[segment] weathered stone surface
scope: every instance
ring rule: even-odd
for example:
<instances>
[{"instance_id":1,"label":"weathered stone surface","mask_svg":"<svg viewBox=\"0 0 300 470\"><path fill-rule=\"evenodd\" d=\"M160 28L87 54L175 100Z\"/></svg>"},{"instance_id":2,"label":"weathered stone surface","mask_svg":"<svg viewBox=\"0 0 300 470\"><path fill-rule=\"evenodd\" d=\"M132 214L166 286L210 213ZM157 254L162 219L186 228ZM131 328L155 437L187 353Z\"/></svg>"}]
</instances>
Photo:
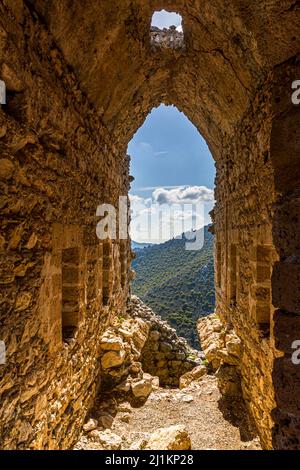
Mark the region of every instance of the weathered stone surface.
<instances>
[{"instance_id":1,"label":"weathered stone surface","mask_svg":"<svg viewBox=\"0 0 300 470\"><path fill-rule=\"evenodd\" d=\"M83 431L87 433L92 431L98 428L98 424L97 420L93 419L91 419L86 423L85 423L83 427Z\"/></svg>"},{"instance_id":2,"label":"weathered stone surface","mask_svg":"<svg viewBox=\"0 0 300 470\"><path fill-rule=\"evenodd\" d=\"M121 417L120 415L120 419L122 422L129 423L130 419L130 414L128 413L123 414Z\"/></svg>"},{"instance_id":3,"label":"weathered stone surface","mask_svg":"<svg viewBox=\"0 0 300 470\"><path fill-rule=\"evenodd\" d=\"M122 413L130 413L132 412L132 408L130 404L131 403L125 402L118 405L117 411L121 412Z\"/></svg>"},{"instance_id":4,"label":"weathered stone surface","mask_svg":"<svg viewBox=\"0 0 300 470\"><path fill-rule=\"evenodd\" d=\"M300 256L288 258L284 263L276 263L274 267L273 276L273 283L274 287L273 296L273 300L274 306L280 309L297 314L300 314Z\"/></svg>"},{"instance_id":5,"label":"weathered stone surface","mask_svg":"<svg viewBox=\"0 0 300 470\"><path fill-rule=\"evenodd\" d=\"M6 180L12 177L13 173L14 173L15 169L13 162L11 160L2 158L1 160L0 158L0 179Z\"/></svg>"},{"instance_id":6,"label":"weathered stone surface","mask_svg":"<svg viewBox=\"0 0 300 470\"><path fill-rule=\"evenodd\" d=\"M218 356L218 351L221 349L220 334L223 328L223 326L219 319L216 315L211 315L211 316L200 319L198 323L198 329L201 347L204 353L207 360L212 363L212 365L216 370L220 364L220 360Z\"/></svg>"},{"instance_id":7,"label":"weathered stone surface","mask_svg":"<svg viewBox=\"0 0 300 470\"><path fill-rule=\"evenodd\" d=\"M38 236L34 233L33 232L30 236L30 237L26 245L25 246L26 249L31 250L35 247L38 241Z\"/></svg>"},{"instance_id":8,"label":"weathered stone surface","mask_svg":"<svg viewBox=\"0 0 300 470\"><path fill-rule=\"evenodd\" d=\"M110 337L112 338L107 337L103 337L101 340L100 345L101 349L111 351L119 351L122 349L123 345L123 343L120 338Z\"/></svg>"},{"instance_id":9,"label":"weathered stone surface","mask_svg":"<svg viewBox=\"0 0 300 470\"><path fill-rule=\"evenodd\" d=\"M115 387L116 390L120 392L128 393L130 391L131 387L131 382L129 380L125 380Z\"/></svg>"},{"instance_id":10,"label":"weathered stone surface","mask_svg":"<svg viewBox=\"0 0 300 470\"><path fill-rule=\"evenodd\" d=\"M218 381L218 385L220 390L223 395L231 397L240 397L242 392L241 393L240 377L235 366L229 365L221 365L216 374Z\"/></svg>"},{"instance_id":11,"label":"weathered stone surface","mask_svg":"<svg viewBox=\"0 0 300 470\"><path fill-rule=\"evenodd\" d=\"M192 369L200 360L200 353L191 349L184 340L178 338L174 329L166 322L157 317L151 309L145 305L137 297L132 297L127 309L127 317L121 320L120 326L117 322L106 330L100 341L102 373L102 388L106 391L113 389L122 394L127 394L130 390L134 397L143 400L147 398L152 390L164 385L177 386L181 375ZM171 342L166 342L167 337ZM149 373L144 373L146 369Z\"/></svg>"},{"instance_id":12,"label":"weathered stone surface","mask_svg":"<svg viewBox=\"0 0 300 470\"><path fill-rule=\"evenodd\" d=\"M151 46L153 51L160 51L164 49L180 50L184 52L185 48L184 33L177 31L175 26L171 26L169 29L165 28L162 31L158 28L152 27L150 31L150 36Z\"/></svg>"},{"instance_id":13,"label":"weathered stone surface","mask_svg":"<svg viewBox=\"0 0 300 470\"><path fill-rule=\"evenodd\" d=\"M218 369L222 363L239 366L242 353L241 346L241 341L237 336L233 329L226 329L217 315L213 314L199 320L198 325L198 331L202 349L206 358L211 364L214 369Z\"/></svg>"},{"instance_id":14,"label":"weathered stone surface","mask_svg":"<svg viewBox=\"0 0 300 470\"><path fill-rule=\"evenodd\" d=\"M32 298L32 297L31 293L27 292L22 292L24 293L19 294L16 300L16 306L15 304L16 311L20 311L19 312L26 310L30 305Z\"/></svg>"},{"instance_id":15,"label":"weathered stone surface","mask_svg":"<svg viewBox=\"0 0 300 470\"><path fill-rule=\"evenodd\" d=\"M284 352L288 355L292 355L293 352L295 352L295 348L293 348L293 342L299 341L300 335L300 316L286 311L277 310L274 315L274 332L277 350Z\"/></svg>"},{"instance_id":16,"label":"weathered stone surface","mask_svg":"<svg viewBox=\"0 0 300 470\"><path fill-rule=\"evenodd\" d=\"M120 450L122 445L122 441L121 437L114 433L109 430L106 430L102 432L100 431L95 430L90 433L90 435L93 439L96 443L97 442L102 445L105 450Z\"/></svg>"},{"instance_id":17,"label":"weathered stone surface","mask_svg":"<svg viewBox=\"0 0 300 470\"><path fill-rule=\"evenodd\" d=\"M153 433L147 443L146 450L171 450L175 451L184 450L191 450L191 441L185 426L181 425L176 425L168 428L162 428Z\"/></svg>"},{"instance_id":18,"label":"weathered stone surface","mask_svg":"<svg viewBox=\"0 0 300 470\"><path fill-rule=\"evenodd\" d=\"M191 403L195 400L194 399L191 395L185 395L182 399L183 402L186 403Z\"/></svg>"},{"instance_id":19,"label":"weathered stone surface","mask_svg":"<svg viewBox=\"0 0 300 470\"><path fill-rule=\"evenodd\" d=\"M6 134L7 130L7 126L6 125L2 125L1 127L0 125L0 138L3 138Z\"/></svg>"},{"instance_id":20,"label":"weathered stone surface","mask_svg":"<svg viewBox=\"0 0 300 470\"><path fill-rule=\"evenodd\" d=\"M111 414L107 412L103 412L99 417L99 419L98 421L100 425L101 426L105 429L109 429L111 428L113 424L114 418Z\"/></svg>"},{"instance_id":21,"label":"weathered stone surface","mask_svg":"<svg viewBox=\"0 0 300 470\"><path fill-rule=\"evenodd\" d=\"M0 316L1 328L0 339L5 341L7 349L7 366L1 366L0 377L1 402L0 411L0 433L1 449L68 449L74 444L93 404L102 374L100 339L112 319L125 313L128 288L127 273L130 258L129 243L124 242L122 250L123 280L121 285L119 271L112 269L112 260L121 259L121 251L117 245L106 249L96 236L96 209L99 204L106 201L108 192L112 203L129 190L128 157L110 144L110 133L99 119L98 113L84 96L75 73L70 67L44 21L34 11L34 2L25 3L21 0L0 2L0 79L5 81L7 90L7 105L0 108L0 193L0 233L1 266L0 273L1 295ZM102 275L105 262L111 267L108 280L116 285L112 296L112 284L108 288L108 300L104 299L103 287L106 281ZM68 285L72 276L76 285Z\"/></svg>"},{"instance_id":22,"label":"weathered stone surface","mask_svg":"<svg viewBox=\"0 0 300 470\"><path fill-rule=\"evenodd\" d=\"M18 78L17 74L8 64L4 63L2 65L1 75L2 73L2 78L5 82L6 86L9 91L20 92L22 91L24 87L20 78Z\"/></svg>"}]
</instances>

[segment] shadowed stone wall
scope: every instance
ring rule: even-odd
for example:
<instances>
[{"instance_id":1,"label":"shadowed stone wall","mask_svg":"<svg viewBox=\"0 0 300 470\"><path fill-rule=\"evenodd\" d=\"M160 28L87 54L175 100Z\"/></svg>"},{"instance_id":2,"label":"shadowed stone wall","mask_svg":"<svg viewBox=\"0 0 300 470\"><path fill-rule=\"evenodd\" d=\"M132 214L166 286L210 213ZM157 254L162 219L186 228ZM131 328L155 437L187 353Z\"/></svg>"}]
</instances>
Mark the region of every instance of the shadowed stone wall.
<instances>
[{"instance_id":1,"label":"shadowed stone wall","mask_svg":"<svg viewBox=\"0 0 300 470\"><path fill-rule=\"evenodd\" d=\"M96 237L96 208L102 201L117 203L119 194L126 194L128 190L128 159L112 145L109 134L98 115L80 89L75 74L66 63L52 37L34 15L21 7L22 2L12 2L13 10L0 1L0 55L1 73L8 89L8 105L0 109L0 189L1 213L0 258L1 262L0 337L6 343L7 363L0 366L0 445L1 449L28 448L42 449L67 448L73 443L96 393L100 368L99 338L112 317L124 311L127 295L127 281L121 285L121 259L118 243L111 243L103 254L104 245ZM104 288L107 298L104 306L103 298Z\"/></svg>"},{"instance_id":2,"label":"shadowed stone wall","mask_svg":"<svg viewBox=\"0 0 300 470\"><path fill-rule=\"evenodd\" d=\"M0 367L0 439L2 448L69 448L76 439L99 382L99 338L115 316L125 311L128 294L130 251L128 242L100 242L96 237L96 208L101 202L117 204L119 196L128 194L129 186L127 144L152 108L162 103L176 105L194 123L205 138L215 159L217 169L214 226L216 237L216 270L217 312L224 325L233 329L241 341L241 381L244 397L256 422L264 448L299 448L299 394L297 388L299 368L291 363L290 341L298 337L299 245L299 108L291 102L291 83L299 78L299 5L292 0L197 0L193 2L160 0L86 1L0 0L0 79L6 82L8 104L0 110L0 164L1 256L0 339L7 344L7 363ZM149 37L152 13L162 8L180 13L184 20L185 53L167 48L152 52Z\"/></svg>"},{"instance_id":3,"label":"shadowed stone wall","mask_svg":"<svg viewBox=\"0 0 300 470\"><path fill-rule=\"evenodd\" d=\"M169 29L165 28L161 30L155 27L151 27L150 34L150 38L151 48L154 52L155 50L159 51L162 49L167 49L169 48L175 50L179 50L183 51L185 49L184 36L183 32L177 31L175 26L171 26Z\"/></svg>"}]
</instances>

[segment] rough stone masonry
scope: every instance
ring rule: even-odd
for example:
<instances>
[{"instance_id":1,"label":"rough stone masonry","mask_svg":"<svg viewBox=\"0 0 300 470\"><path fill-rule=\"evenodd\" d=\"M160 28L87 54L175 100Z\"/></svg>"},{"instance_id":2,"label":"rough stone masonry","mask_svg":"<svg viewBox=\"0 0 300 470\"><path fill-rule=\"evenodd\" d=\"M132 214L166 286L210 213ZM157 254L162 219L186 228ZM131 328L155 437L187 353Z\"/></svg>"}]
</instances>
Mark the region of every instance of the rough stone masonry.
<instances>
[{"instance_id":1,"label":"rough stone masonry","mask_svg":"<svg viewBox=\"0 0 300 470\"><path fill-rule=\"evenodd\" d=\"M58 0L0 0L0 79L6 83L7 104L0 109L0 339L6 345L6 363L0 366L0 443L1 449L65 449L73 446L101 382L100 337L116 316L125 313L129 290L131 253L129 240L98 241L95 234L97 206L103 202L117 204L118 197L129 192L129 160L126 154L127 144L152 108L162 103L176 105L196 126L207 141L216 163L216 206L214 212L217 312L222 324L240 338L240 367L241 385L248 408L257 425L263 448L300 449L300 367L291 362L292 342L300 338L300 184L299 148L300 108L291 101L292 83L300 78L300 21L299 0L121 0L78 1ZM182 14L184 30L184 50L169 48L151 49L150 28L152 13L163 8Z\"/></svg>"}]
</instances>

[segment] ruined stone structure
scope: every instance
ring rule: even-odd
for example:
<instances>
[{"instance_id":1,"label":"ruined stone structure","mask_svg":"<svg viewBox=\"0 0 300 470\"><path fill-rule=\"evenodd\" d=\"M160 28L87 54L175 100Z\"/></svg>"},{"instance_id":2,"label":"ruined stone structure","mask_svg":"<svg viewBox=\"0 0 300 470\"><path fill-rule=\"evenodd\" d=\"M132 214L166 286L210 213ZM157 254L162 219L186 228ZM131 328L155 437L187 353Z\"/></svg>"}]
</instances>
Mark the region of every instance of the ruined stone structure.
<instances>
[{"instance_id":1,"label":"ruined stone structure","mask_svg":"<svg viewBox=\"0 0 300 470\"><path fill-rule=\"evenodd\" d=\"M115 317L111 324L99 339L101 368L100 373L101 383L100 381L99 396L103 393L109 394L110 392L131 393L132 386L138 381L143 387L155 379L161 387L179 387L180 379L184 374L193 370L203 362L204 356L203 352L192 349L184 338L179 338L174 329L157 315L137 297L133 296L128 301L126 317ZM145 375L152 377L141 383Z\"/></svg>"},{"instance_id":2,"label":"ruined stone structure","mask_svg":"<svg viewBox=\"0 0 300 470\"><path fill-rule=\"evenodd\" d=\"M121 316L126 309L131 254L127 240L100 242L96 236L96 207L103 202L117 204L119 196L127 194L130 183L126 145L152 108L162 103L176 105L197 127L207 141L216 162L216 207L214 212L217 312L225 326L233 329L241 341L241 385L250 412L254 416L264 448L300 448L300 367L291 362L293 340L300 340L300 262L300 200L299 189L300 107L292 102L292 82L300 79L300 13L298 0L121 0L78 1L58 0L0 0L0 78L7 86L7 104L0 109L0 250L1 262L0 285L0 340L6 343L7 361L0 368L0 446L4 449L48 449L69 448L76 440L80 427L95 396L101 375L99 338L115 316ZM184 25L185 50L182 54L167 47L152 53L149 35L152 13L162 8L181 13Z\"/></svg>"}]
</instances>

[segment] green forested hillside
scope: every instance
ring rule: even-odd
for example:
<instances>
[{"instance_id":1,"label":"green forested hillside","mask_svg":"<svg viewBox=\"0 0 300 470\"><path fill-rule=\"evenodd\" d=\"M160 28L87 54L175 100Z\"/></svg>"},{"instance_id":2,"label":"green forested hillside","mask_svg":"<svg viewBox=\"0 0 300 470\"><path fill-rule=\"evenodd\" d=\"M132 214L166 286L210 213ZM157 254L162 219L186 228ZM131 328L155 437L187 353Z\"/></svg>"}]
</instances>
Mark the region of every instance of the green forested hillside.
<instances>
[{"instance_id":1,"label":"green forested hillside","mask_svg":"<svg viewBox=\"0 0 300 470\"><path fill-rule=\"evenodd\" d=\"M145 248L136 252L136 258L133 262L133 268L137 274L133 284L133 293L139 297L165 319L169 321L177 330L179 335L187 338L194 347L198 346L198 340L195 326L198 318L213 312L215 300L214 285L213 254L213 237L205 227L205 240L204 247L198 251L185 251L185 240L174 239L162 244Z\"/></svg>"}]
</instances>

